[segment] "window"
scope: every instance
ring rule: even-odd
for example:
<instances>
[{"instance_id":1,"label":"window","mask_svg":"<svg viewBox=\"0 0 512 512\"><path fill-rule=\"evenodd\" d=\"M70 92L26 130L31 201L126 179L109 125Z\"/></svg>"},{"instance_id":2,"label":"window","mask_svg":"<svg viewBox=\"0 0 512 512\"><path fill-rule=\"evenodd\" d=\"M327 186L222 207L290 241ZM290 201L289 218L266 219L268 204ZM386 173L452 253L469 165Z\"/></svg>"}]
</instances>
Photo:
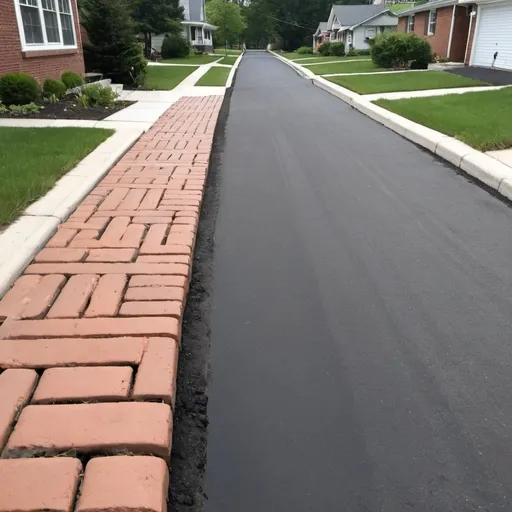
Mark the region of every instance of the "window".
<instances>
[{"instance_id":1,"label":"window","mask_svg":"<svg viewBox=\"0 0 512 512\"><path fill-rule=\"evenodd\" d=\"M435 35L437 16L437 10L431 10L430 12L429 10L428 27L428 35Z\"/></svg>"},{"instance_id":2,"label":"window","mask_svg":"<svg viewBox=\"0 0 512 512\"><path fill-rule=\"evenodd\" d=\"M409 16L408 15L407 24L407 32L412 33L414 32L414 26L415 16L413 15Z\"/></svg>"},{"instance_id":3,"label":"window","mask_svg":"<svg viewBox=\"0 0 512 512\"><path fill-rule=\"evenodd\" d=\"M76 46L74 23L70 0L17 0L16 9L23 50L32 50L59 49Z\"/></svg>"},{"instance_id":4,"label":"window","mask_svg":"<svg viewBox=\"0 0 512 512\"><path fill-rule=\"evenodd\" d=\"M196 27L192 26L191 28L190 26L191 32L191 40L194 41L196 40Z\"/></svg>"}]
</instances>

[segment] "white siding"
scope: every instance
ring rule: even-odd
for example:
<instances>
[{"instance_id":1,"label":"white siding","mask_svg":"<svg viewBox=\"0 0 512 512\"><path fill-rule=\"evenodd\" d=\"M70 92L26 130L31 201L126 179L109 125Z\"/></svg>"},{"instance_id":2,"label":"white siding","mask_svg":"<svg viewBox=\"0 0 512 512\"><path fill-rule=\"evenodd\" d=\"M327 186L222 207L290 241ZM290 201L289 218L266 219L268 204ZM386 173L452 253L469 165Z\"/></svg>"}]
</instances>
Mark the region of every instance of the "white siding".
<instances>
[{"instance_id":1,"label":"white siding","mask_svg":"<svg viewBox=\"0 0 512 512\"><path fill-rule=\"evenodd\" d=\"M363 24L366 26L383 26L392 27L398 25L398 17L390 15L389 13L385 13Z\"/></svg>"},{"instance_id":2,"label":"white siding","mask_svg":"<svg viewBox=\"0 0 512 512\"><path fill-rule=\"evenodd\" d=\"M161 51L163 40L165 36L165 34L159 34L157 35L152 35L152 47L156 49L157 51Z\"/></svg>"},{"instance_id":3,"label":"white siding","mask_svg":"<svg viewBox=\"0 0 512 512\"><path fill-rule=\"evenodd\" d=\"M179 0L179 5L184 8L184 20L190 20L190 11L189 0Z\"/></svg>"},{"instance_id":4,"label":"white siding","mask_svg":"<svg viewBox=\"0 0 512 512\"><path fill-rule=\"evenodd\" d=\"M488 67L492 66L494 53L498 51L498 56L495 63L495 68L512 69L512 3L506 3L484 6L479 9L477 21L478 27L475 36L473 55L471 65Z\"/></svg>"},{"instance_id":5,"label":"white siding","mask_svg":"<svg viewBox=\"0 0 512 512\"><path fill-rule=\"evenodd\" d=\"M353 43L354 49L360 50L364 49L368 49L370 47L367 41L365 41L366 35L365 26L360 26L355 28L353 32ZM370 28L375 29L375 26ZM347 50L348 52L348 47Z\"/></svg>"}]
</instances>

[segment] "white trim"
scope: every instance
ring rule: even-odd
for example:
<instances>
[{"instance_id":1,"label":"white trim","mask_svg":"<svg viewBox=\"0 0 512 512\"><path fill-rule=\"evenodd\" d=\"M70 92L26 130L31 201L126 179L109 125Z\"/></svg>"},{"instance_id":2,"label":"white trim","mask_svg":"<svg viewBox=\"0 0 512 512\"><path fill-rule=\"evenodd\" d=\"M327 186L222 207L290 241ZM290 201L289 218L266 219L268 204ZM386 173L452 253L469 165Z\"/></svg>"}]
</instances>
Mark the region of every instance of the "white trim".
<instances>
[{"instance_id":1,"label":"white trim","mask_svg":"<svg viewBox=\"0 0 512 512\"><path fill-rule=\"evenodd\" d=\"M427 35L431 36L435 35L435 34L437 27L437 9L438 8L429 10L428 23ZM431 27L432 23L431 18L433 13L435 13L435 20L434 31L431 31Z\"/></svg>"},{"instance_id":2,"label":"white trim","mask_svg":"<svg viewBox=\"0 0 512 512\"><path fill-rule=\"evenodd\" d=\"M480 26L481 12L481 6L477 4L477 15L476 13L477 18L474 33L473 43L472 46L470 59L469 66L473 65L474 56L476 45L475 43L477 39Z\"/></svg>"},{"instance_id":3,"label":"white trim","mask_svg":"<svg viewBox=\"0 0 512 512\"><path fill-rule=\"evenodd\" d=\"M47 41L46 28L44 18L44 12L41 0L36 0L41 23L41 28L44 42L41 44L34 44L26 43L26 39L24 31L19 0L14 0L15 11L21 47L23 52L37 51L68 50L77 49L78 45L75 23L75 18L73 10L73 3L76 0L69 0L70 14L64 12L63 14L71 16L72 27L75 44L73 45L63 45L63 35L60 17L61 13L60 12L58 0L55 0L55 4L58 23L59 33L61 39L61 43L50 43Z\"/></svg>"},{"instance_id":4,"label":"white trim","mask_svg":"<svg viewBox=\"0 0 512 512\"><path fill-rule=\"evenodd\" d=\"M447 51L447 59L451 58L450 57L451 49L453 34L455 19L456 9L457 5L455 3L453 6L451 23Z\"/></svg>"}]
</instances>

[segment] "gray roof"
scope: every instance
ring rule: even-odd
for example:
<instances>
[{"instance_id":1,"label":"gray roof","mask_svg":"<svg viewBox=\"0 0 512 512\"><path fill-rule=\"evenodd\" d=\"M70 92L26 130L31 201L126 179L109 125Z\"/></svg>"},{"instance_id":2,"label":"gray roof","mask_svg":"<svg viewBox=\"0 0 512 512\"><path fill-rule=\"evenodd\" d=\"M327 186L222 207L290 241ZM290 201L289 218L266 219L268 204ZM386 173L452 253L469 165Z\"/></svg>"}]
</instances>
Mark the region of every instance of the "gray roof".
<instances>
[{"instance_id":1,"label":"gray roof","mask_svg":"<svg viewBox=\"0 0 512 512\"><path fill-rule=\"evenodd\" d=\"M389 10L387 6L383 4L378 5L372 4L366 4L364 5L333 5L334 13L342 26L352 27L360 24L367 20L377 16Z\"/></svg>"},{"instance_id":2,"label":"gray roof","mask_svg":"<svg viewBox=\"0 0 512 512\"><path fill-rule=\"evenodd\" d=\"M318 26L318 30L322 32L327 30L327 27L328 23L326 22L320 22Z\"/></svg>"}]
</instances>

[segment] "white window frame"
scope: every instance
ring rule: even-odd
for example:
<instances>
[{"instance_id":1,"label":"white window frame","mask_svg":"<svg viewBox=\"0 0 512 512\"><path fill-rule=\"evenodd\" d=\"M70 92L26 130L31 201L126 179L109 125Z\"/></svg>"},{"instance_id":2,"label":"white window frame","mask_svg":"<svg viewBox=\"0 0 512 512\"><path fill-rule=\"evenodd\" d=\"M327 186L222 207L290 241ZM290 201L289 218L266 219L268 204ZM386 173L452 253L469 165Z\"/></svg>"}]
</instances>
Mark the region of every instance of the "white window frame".
<instances>
[{"instance_id":1,"label":"white window frame","mask_svg":"<svg viewBox=\"0 0 512 512\"><path fill-rule=\"evenodd\" d=\"M412 33L414 32L415 16L413 13L412 15L408 16L407 21L407 31L408 33Z\"/></svg>"},{"instance_id":2,"label":"white window frame","mask_svg":"<svg viewBox=\"0 0 512 512\"><path fill-rule=\"evenodd\" d=\"M57 17L58 27L60 38L60 42L56 43L48 42L44 17L44 11L41 0L36 0L40 18L43 37L43 43L26 43L26 42L19 0L13 0L14 2L18 28L22 50L23 52L37 51L58 50L77 49L77 37L75 23L75 16L73 10L73 2L76 0L69 0L70 13L62 13L71 16L73 36L75 43L72 45L64 45L63 40L63 36L61 20L61 14L58 0L54 0Z\"/></svg>"},{"instance_id":3,"label":"white window frame","mask_svg":"<svg viewBox=\"0 0 512 512\"><path fill-rule=\"evenodd\" d=\"M428 34L426 35L431 35L429 36L435 35L437 20L437 9L435 9L429 11L428 26Z\"/></svg>"}]
</instances>

